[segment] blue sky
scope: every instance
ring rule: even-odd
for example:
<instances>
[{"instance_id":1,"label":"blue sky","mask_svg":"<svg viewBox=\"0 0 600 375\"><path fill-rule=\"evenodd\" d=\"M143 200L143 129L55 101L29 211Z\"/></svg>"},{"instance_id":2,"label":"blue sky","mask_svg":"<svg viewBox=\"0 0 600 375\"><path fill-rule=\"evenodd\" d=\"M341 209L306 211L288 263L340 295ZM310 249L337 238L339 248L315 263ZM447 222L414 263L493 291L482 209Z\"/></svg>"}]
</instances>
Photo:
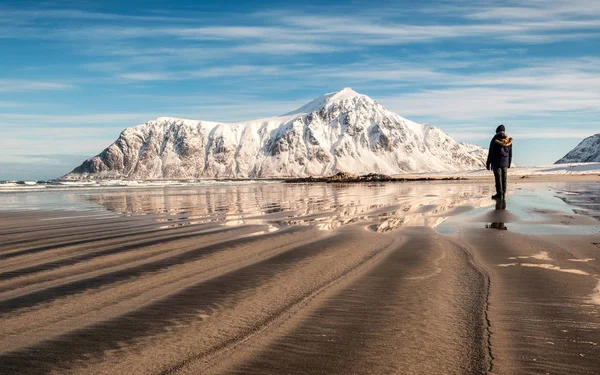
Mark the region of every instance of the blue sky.
<instances>
[{"instance_id":1,"label":"blue sky","mask_svg":"<svg viewBox=\"0 0 600 375\"><path fill-rule=\"evenodd\" d=\"M5 1L0 2L0 179L47 179L62 175L115 140L122 129L162 116L225 121L239 121L287 113L321 94L349 87L369 96L405 118L438 126L459 140L487 146L497 124L504 123L515 140L515 161L521 165L552 164L587 136L600 132L600 0L554 1L383 1L379 2L181 1Z\"/></svg>"}]
</instances>

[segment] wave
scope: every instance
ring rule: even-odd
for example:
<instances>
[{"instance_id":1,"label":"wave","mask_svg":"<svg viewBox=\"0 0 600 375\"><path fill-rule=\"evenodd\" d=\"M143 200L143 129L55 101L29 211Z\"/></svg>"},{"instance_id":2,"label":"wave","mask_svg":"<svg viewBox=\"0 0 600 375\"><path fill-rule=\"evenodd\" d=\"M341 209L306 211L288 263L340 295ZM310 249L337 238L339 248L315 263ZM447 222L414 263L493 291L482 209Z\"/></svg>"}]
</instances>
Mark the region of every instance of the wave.
<instances>
[{"instance_id":1,"label":"wave","mask_svg":"<svg viewBox=\"0 0 600 375\"><path fill-rule=\"evenodd\" d=\"M195 186L234 185L243 185L261 183L279 183L279 180L108 180L86 181L60 181L56 180L44 181L23 181L11 180L9 181L0 181L0 193L7 192L19 192L53 190L82 189L115 188L134 188Z\"/></svg>"}]
</instances>

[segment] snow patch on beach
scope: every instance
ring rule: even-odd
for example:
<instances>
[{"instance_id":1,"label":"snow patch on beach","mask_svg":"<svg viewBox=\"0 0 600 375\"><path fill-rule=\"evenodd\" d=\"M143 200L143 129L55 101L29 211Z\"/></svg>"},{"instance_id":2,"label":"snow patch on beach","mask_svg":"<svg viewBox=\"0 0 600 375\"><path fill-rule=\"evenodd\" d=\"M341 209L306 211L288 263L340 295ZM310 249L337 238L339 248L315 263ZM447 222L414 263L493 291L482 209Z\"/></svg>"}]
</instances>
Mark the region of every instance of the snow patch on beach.
<instances>
[{"instance_id":1,"label":"snow patch on beach","mask_svg":"<svg viewBox=\"0 0 600 375\"><path fill-rule=\"evenodd\" d=\"M583 258L581 259L567 259L568 261L575 262L588 262L596 260L596 258Z\"/></svg>"},{"instance_id":2,"label":"snow patch on beach","mask_svg":"<svg viewBox=\"0 0 600 375\"><path fill-rule=\"evenodd\" d=\"M522 263L521 266L527 267L542 268L561 272L577 274L584 275L588 275L590 274L586 272L581 270L575 269L564 269L554 265L550 264L538 264L526 263Z\"/></svg>"},{"instance_id":3,"label":"snow patch on beach","mask_svg":"<svg viewBox=\"0 0 600 375\"><path fill-rule=\"evenodd\" d=\"M509 257L508 259L514 260L517 259L531 259L542 260L551 261L553 260L546 251L542 251L540 252L530 256L525 256Z\"/></svg>"},{"instance_id":4,"label":"snow patch on beach","mask_svg":"<svg viewBox=\"0 0 600 375\"><path fill-rule=\"evenodd\" d=\"M544 264L524 263L510 263L506 264L500 264L497 266L501 267L520 266L534 268L541 268L556 271L576 274L589 276L589 273L581 270L575 269L564 269L554 265L550 264Z\"/></svg>"},{"instance_id":5,"label":"snow patch on beach","mask_svg":"<svg viewBox=\"0 0 600 375\"><path fill-rule=\"evenodd\" d=\"M591 301L595 304L600 305L600 280L598 280L598 283L596 287L593 292L592 296L591 297Z\"/></svg>"}]
</instances>

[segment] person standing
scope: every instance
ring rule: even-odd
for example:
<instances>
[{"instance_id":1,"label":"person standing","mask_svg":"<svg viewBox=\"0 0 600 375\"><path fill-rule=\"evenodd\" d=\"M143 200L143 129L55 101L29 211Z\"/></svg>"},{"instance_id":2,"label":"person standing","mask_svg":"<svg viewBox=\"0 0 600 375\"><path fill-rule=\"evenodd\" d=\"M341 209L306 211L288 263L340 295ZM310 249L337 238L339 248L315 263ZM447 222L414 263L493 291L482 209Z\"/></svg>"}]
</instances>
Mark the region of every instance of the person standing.
<instances>
[{"instance_id":1,"label":"person standing","mask_svg":"<svg viewBox=\"0 0 600 375\"><path fill-rule=\"evenodd\" d=\"M510 167L512 162L512 143L513 139L507 136L505 126L501 124L496 129L496 134L492 139L490 145L486 164L486 168L493 171L495 179L496 194L491 198L494 199L505 208L506 204L505 200L507 188L507 171Z\"/></svg>"}]
</instances>

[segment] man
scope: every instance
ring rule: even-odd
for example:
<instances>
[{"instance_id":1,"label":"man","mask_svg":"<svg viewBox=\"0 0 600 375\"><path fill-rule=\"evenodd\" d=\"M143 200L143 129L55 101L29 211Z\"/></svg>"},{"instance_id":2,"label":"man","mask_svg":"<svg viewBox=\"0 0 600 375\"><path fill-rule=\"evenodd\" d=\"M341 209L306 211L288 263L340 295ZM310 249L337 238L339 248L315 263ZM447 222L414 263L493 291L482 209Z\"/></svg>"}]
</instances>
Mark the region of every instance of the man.
<instances>
[{"instance_id":1,"label":"man","mask_svg":"<svg viewBox=\"0 0 600 375\"><path fill-rule=\"evenodd\" d=\"M504 125L499 125L496 130L496 134L491 141L486 166L488 170L493 170L495 179L496 194L491 198L496 200L504 209L506 206L505 197L507 189L507 170L510 166L512 161L512 138L508 137L506 134Z\"/></svg>"}]
</instances>

